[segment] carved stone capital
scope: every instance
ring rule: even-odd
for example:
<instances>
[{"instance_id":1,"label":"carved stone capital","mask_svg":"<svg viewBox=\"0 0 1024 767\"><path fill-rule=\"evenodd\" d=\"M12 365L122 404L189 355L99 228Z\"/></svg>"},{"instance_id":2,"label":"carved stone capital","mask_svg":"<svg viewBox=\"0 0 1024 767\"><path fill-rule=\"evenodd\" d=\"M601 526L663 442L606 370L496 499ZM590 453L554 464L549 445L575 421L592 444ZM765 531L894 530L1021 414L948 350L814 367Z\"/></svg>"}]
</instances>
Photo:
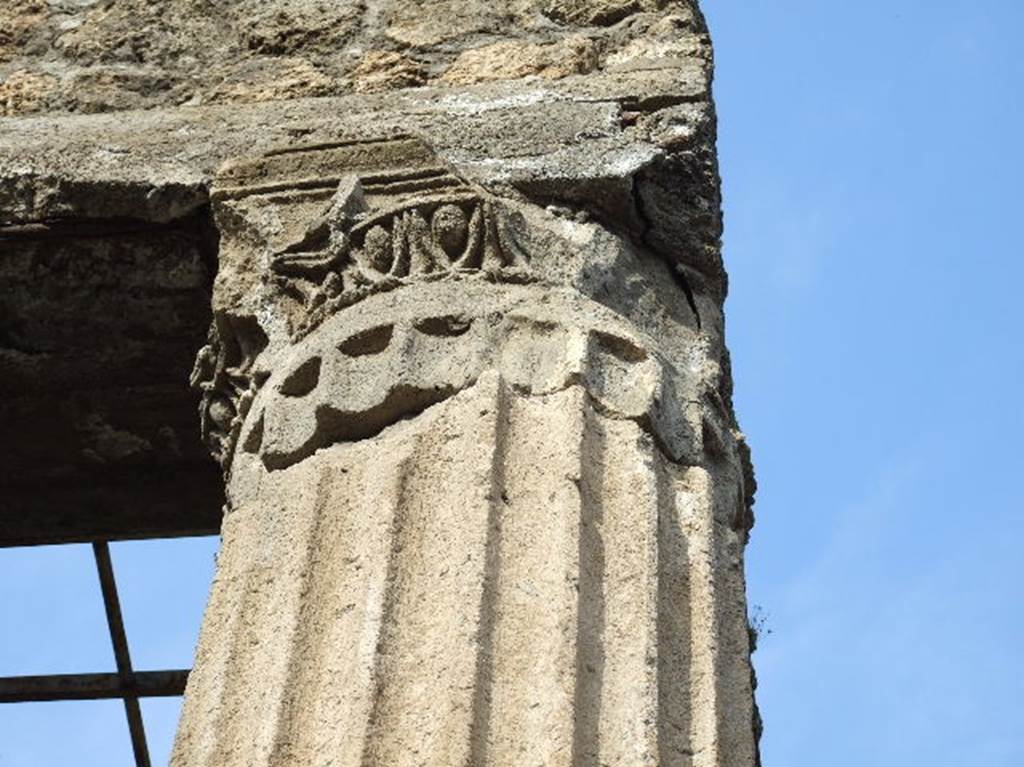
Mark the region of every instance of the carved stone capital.
<instances>
[{"instance_id":1,"label":"carved stone capital","mask_svg":"<svg viewBox=\"0 0 1024 767\"><path fill-rule=\"evenodd\" d=\"M578 377L602 408L646 424L672 460L699 463L701 420L694 403L707 394L708 348L690 296L674 282L672 268L607 227L467 183L418 137L399 135L287 148L222 166L211 195L221 237L211 342L200 355L192 382L203 394L201 409L204 438L227 470L244 431L243 451L259 453L267 469L280 469L333 442L362 438L470 386L485 370L496 369L514 385L540 392ZM254 398L259 399L258 412L246 422ZM258 394L267 379L270 391Z\"/></svg>"}]
</instances>

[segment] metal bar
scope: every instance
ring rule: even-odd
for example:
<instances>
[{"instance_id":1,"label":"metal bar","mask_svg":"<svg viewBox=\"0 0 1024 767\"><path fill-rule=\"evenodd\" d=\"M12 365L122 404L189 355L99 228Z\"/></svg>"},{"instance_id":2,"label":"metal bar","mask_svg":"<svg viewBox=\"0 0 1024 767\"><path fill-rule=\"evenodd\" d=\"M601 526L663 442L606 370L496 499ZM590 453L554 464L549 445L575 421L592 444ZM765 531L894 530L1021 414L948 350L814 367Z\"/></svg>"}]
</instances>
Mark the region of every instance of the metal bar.
<instances>
[{"instance_id":1,"label":"metal bar","mask_svg":"<svg viewBox=\"0 0 1024 767\"><path fill-rule=\"evenodd\" d=\"M113 569L108 544L104 541L92 543L102 591L109 629L119 676L122 686L129 690L135 689L137 685L131 664L129 649L117 592ZM137 695L127 694L123 699L136 763L136 767L151 767L141 712Z\"/></svg>"},{"instance_id":2,"label":"metal bar","mask_svg":"<svg viewBox=\"0 0 1024 767\"><path fill-rule=\"evenodd\" d=\"M76 700L92 700L122 698L129 694L139 697L170 697L183 695L189 670L169 670L165 671L134 672L135 687L131 689L125 687L118 673L75 674L9 677L0 679L0 703L38 702Z\"/></svg>"}]
</instances>

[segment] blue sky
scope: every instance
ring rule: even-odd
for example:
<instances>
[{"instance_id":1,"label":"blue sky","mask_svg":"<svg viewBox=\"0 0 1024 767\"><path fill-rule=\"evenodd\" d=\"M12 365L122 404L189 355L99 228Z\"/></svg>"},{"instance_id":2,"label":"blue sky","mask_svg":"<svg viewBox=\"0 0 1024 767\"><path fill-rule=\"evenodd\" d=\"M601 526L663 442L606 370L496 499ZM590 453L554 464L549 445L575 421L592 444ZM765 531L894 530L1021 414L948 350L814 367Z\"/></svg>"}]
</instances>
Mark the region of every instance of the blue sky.
<instances>
[{"instance_id":1,"label":"blue sky","mask_svg":"<svg viewBox=\"0 0 1024 767\"><path fill-rule=\"evenodd\" d=\"M4 612L0 635L0 675L113 671L115 667L91 546L76 546L0 549L0 603ZM134 667L143 670L189 668L214 567L217 538L113 543L111 549ZM123 767L134 765L123 707L119 701L0 705L0 767ZM180 705L180 698L144 700L143 714L154 765L167 765Z\"/></svg>"},{"instance_id":2,"label":"blue sky","mask_svg":"<svg viewBox=\"0 0 1024 767\"><path fill-rule=\"evenodd\" d=\"M758 521L748 553L749 598L766 612L770 631L757 654L766 766L1018 767L1024 763L1024 616L1022 553L1021 382L1024 378L1022 213L1024 169L1024 4L1016 0L704 0L717 48L720 145L726 212L725 254L731 277L728 318L740 416L751 441L759 476ZM114 669L91 554L86 546L0 551L0 675ZM188 667L213 566L216 539L115 544L112 549L137 668ZM0 705L0 767L48 765L129 765L131 757L120 703ZM179 704L174 699L143 704L155 764L165 764Z\"/></svg>"},{"instance_id":3,"label":"blue sky","mask_svg":"<svg viewBox=\"0 0 1024 767\"><path fill-rule=\"evenodd\" d=\"M860 0L704 0L717 50L717 91L726 219L725 256L732 280L727 315L741 421L752 443L760 483L758 521L747 556L750 600L767 611L770 630L757 655L766 765L793 767L891 765L1018 767L1024 763L1024 608L1021 560L1023 459L1021 455L1024 312L1021 307L1024 107L1023 3L1012 0Z\"/></svg>"}]
</instances>

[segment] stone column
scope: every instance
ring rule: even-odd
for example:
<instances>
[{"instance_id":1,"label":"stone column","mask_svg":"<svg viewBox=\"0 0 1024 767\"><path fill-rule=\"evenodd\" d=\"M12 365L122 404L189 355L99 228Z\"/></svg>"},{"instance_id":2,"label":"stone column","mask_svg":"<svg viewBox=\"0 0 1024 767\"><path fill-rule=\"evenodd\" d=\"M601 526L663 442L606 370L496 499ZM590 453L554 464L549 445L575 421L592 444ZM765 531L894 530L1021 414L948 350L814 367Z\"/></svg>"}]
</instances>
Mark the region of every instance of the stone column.
<instances>
[{"instance_id":1,"label":"stone column","mask_svg":"<svg viewBox=\"0 0 1024 767\"><path fill-rule=\"evenodd\" d=\"M673 269L602 225L490 192L466 181L416 136L390 135L291 148L224 166L212 191L221 244L214 331L195 368L206 438L226 469L229 496L222 551L174 754L177 767L511 765L754 765L756 749L742 566L751 488L744 448L721 390L720 341L702 329L692 301Z\"/></svg>"}]
</instances>

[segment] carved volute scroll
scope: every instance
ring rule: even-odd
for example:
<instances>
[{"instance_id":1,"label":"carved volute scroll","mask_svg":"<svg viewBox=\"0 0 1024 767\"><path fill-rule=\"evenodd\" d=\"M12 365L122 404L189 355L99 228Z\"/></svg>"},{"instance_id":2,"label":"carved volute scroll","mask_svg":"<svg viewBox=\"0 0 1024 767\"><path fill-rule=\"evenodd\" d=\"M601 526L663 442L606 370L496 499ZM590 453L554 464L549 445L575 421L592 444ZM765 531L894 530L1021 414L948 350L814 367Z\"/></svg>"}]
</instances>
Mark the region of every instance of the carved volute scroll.
<instances>
[{"instance_id":1,"label":"carved volute scroll","mask_svg":"<svg viewBox=\"0 0 1024 767\"><path fill-rule=\"evenodd\" d=\"M255 360L266 344L266 338L253 318L245 317L238 318L224 313L216 318L209 332L208 343L199 352L191 376L191 385L201 394L200 413L201 433L212 455L224 466L229 465L236 441L253 398L267 374L252 371Z\"/></svg>"}]
</instances>

